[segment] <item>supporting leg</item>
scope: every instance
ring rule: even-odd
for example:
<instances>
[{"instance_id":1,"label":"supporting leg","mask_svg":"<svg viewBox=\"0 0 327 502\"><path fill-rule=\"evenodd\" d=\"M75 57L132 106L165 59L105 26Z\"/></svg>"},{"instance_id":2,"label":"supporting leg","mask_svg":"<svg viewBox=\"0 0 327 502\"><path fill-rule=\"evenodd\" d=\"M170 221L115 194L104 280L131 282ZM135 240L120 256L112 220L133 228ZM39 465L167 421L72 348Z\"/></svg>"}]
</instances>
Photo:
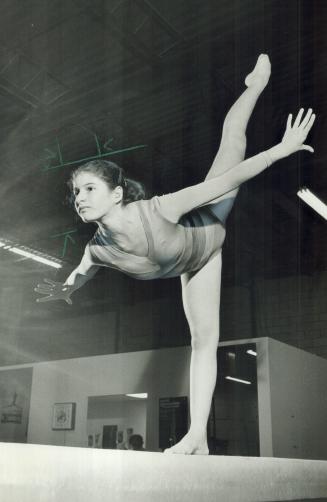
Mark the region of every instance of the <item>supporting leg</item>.
<instances>
[{"instance_id":1,"label":"supporting leg","mask_svg":"<svg viewBox=\"0 0 327 502\"><path fill-rule=\"evenodd\" d=\"M190 328L192 339L192 351L190 373L190 405L191 423L189 432L180 442L164 452L171 453L198 454L208 454L207 437L206 430L213 392L216 384L217 366L216 356L219 337L219 315L221 272L221 252L213 258L200 270L192 274L183 274L182 279L183 302L185 312Z\"/></svg>"}]
</instances>

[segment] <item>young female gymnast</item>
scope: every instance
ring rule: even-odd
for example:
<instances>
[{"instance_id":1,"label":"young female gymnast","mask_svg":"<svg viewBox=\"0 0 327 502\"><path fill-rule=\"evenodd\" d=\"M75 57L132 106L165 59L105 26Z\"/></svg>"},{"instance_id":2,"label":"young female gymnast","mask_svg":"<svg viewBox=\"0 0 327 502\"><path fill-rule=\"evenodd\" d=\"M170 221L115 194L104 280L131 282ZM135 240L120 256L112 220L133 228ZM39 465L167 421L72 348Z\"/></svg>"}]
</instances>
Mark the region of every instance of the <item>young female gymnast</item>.
<instances>
[{"instance_id":1,"label":"young female gymnast","mask_svg":"<svg viewBox=\"0 0 327 502\"><path fill-rule=\"evenodd\" d=\"M166 451L171 453L208 454L206 429L216 378L216 354L219 336L219 314L222 258L221 250L225 235L225 220L233 204L238 188L242 183L260 173L274 162L300 150L314 151L310 146L303 144L315 120L315 116L310 108L302 120L303 110L301 108L292 126L292 115L288 117L286 129L282 142L270 149L244 161L246 142L245 133L248 121L258 98L268 82L270 74L270 64L268 56L261 54L254 69L245 80L247 88L227 114L224 124L220 148L204 182L167 195L144 201L144 193L137 183L126 179L121 168L108 161L93 161L81 166L72 174L71 183L75 200L75 208L83 222L95 222L98 228L94 236L87 245L81 262L63 284L48 279L34 290L46 296L37 301L62 299L69 303L71 293L81 286L93 276L100 266L113 267L137 279L149 279L181 276L183 303L192 338L192 351L190 373L190 410L191 422L189 431L181 441Z\"/></svg>"}]
</instances>

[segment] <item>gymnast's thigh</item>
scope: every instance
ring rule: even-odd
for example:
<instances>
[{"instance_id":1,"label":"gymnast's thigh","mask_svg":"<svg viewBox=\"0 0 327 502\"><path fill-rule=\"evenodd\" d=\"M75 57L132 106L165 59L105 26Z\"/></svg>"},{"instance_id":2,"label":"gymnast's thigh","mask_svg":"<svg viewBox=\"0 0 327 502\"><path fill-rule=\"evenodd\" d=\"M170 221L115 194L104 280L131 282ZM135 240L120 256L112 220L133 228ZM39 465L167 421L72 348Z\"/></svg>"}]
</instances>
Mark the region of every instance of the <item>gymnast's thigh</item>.
<instances>
[{"instance_id":1,"label":"gymnast's thigh","mask_svg":"<svg viewBox=\"0 0 327 502\"><path fill-rule=\"evenodd\" d=\"M195 272L186 273L181 276L183 304L185 313L190 327L191 332L205 330L207 334L214 329L218 336L219 324L219 312L220 302L221 280L222 255L221 250L216 255L211 258L202 268Z\"/></svg>"},{"instance_id":2,"label":"gymnast's thigh","mask_svg":"<svg viewBox=\"0 0 327 502\"><path fill-rule=\"evenodd\" d=\"M243 161L245 156L245 146L240 148L235 146L233 138L227 135L223 136L219 149L219 150L214 161L205 178L207 180L217 177L233 168ZM239 188L235 188L229 192L222 195L216 199L211 202L214 203L221 201L225 199L235 199L238 193Z\"/></svg>"}]
</instances>

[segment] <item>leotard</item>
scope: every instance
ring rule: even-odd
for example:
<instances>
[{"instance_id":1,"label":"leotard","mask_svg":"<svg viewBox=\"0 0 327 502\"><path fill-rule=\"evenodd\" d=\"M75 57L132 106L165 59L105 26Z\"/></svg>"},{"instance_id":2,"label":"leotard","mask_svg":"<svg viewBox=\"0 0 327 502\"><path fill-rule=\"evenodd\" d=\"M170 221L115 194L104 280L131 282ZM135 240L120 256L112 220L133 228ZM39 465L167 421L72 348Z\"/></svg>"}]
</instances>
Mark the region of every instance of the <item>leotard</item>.
<instances>
[{"instance_id":1,"label":"leotard","mask_svg":"<svg viewBox=\"0 0 327 502\"><path fill-rule=\"evenodd\" d=\"M225 199L216 203L201 207L183 216L178 223L174 223L164 216L164 205L170 203L170 195L156 196L148 200L143 200L132 202L139 212L148 244L148 256L139 256L122 251L111 243L106 235L98 229L87 245L92 259L95 264L117 269L134 278L144 280L175 277L187 272L199 270L214 256L220 251L225 237L225 221L234 201L234 198Z\"/></svg>"}]
</instances>

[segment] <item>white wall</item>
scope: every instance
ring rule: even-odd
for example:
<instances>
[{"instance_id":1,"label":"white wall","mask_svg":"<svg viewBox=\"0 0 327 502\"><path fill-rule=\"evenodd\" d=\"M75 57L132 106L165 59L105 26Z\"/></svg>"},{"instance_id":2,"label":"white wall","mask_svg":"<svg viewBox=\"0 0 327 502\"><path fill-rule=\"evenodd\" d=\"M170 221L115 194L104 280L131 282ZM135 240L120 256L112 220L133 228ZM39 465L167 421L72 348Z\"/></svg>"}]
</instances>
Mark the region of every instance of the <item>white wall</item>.
<instances>
[{"instance_id":1,"label":"white wall","mask_svg":"<svg viewBox=\"0 0 327 502\"><path fill-rule=\"evenodd\" d=\"M87 409L89 396L107 395L148 392L147 419L147 434L146 439L147 449L158 449L158 401L159 397L189 396L189 347L179 348L109 355L57 361L37 363L28 366L33 366L33 376L28 433L28 443L79 446L87 447ZM51 431L52 413L52 407L55 402L76 402L76 422L74 431Z\"/></svg>"},{"instance_id":2,"label":"white wall","mask_svg":"<svg viewBox=\"0 0 327 502\"><path fill-rule=\"evenodd\" d=\"M271 402L273 456L280 457L316 459L327 459L327 436L326 432L327 420L327 360L312 354L269 338L268 343Z\"/></svg>"}]
</instances>

